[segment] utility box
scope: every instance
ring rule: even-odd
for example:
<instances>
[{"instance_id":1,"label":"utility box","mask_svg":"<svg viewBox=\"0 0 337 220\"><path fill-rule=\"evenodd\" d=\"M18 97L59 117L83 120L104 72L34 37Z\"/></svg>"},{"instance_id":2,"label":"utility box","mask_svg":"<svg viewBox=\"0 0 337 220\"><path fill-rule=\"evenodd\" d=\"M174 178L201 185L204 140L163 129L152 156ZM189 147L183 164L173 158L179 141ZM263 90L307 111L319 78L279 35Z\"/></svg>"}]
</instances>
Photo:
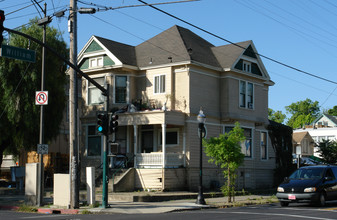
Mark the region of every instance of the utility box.
<instances>
[{"instance_id":1,"label":"utility box","mask_svg":"<svg viewBox=\"0 0 337 220\"><path fill-rule=\"evenodd\" d=\"M68 207L66 208L70 207L70 175L68 174L54 174L54 205L59 206Z\"/></svg>"},{"instance_id":2,"label":"utility box","mask_svg":"<svg viewBox=\"0 0 337 220\"><path fill-rule=\"evenodd\" d=\"M25 203L28 205L37 205L37 201L38 183L38 169L39 171L38 163L27 163L26 165L26 169L25 176L26 174L25 183Z\"/></svg>"},{"instance_id":3,"label":"utility box","mask_svg":"<svg viewBox=\"0 0 337 220\"><path fill-rule=\"evenodd\" d=\"M87 192L87 203L91 205L94 205L95 203L95 167L86 167L86 174Z\"/></svg>"}]
</instances>

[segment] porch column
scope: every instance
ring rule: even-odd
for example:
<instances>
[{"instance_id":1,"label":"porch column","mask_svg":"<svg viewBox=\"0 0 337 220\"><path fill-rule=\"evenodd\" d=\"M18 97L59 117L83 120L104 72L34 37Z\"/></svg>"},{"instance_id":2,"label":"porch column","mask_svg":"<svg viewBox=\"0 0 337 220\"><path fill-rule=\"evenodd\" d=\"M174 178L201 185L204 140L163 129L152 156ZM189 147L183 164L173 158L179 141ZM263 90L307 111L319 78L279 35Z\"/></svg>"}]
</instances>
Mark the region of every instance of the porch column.
<instances>
[{"instance_id":1,"label":"porch column","mask_svg":"<svg viewBox=\"0 0 337 220\"><path fill-rule=\"evenodd\" d=\"M162 125L162 158L163 156L162 163L162 167L165 168L166 164L166 125L164 122Z\"/></svg>"},{"instance_id":2,"label":"porch column","mask_svg":"<svg viewBox=\"0 0 337 220\"><path fill-rule=\"evenodd\" d=\"M134 130L134 168L137 168L137 164L136 157L137 152L138 138L138 126L136 125L133 126Z\"/></svg>"}]
</instances>

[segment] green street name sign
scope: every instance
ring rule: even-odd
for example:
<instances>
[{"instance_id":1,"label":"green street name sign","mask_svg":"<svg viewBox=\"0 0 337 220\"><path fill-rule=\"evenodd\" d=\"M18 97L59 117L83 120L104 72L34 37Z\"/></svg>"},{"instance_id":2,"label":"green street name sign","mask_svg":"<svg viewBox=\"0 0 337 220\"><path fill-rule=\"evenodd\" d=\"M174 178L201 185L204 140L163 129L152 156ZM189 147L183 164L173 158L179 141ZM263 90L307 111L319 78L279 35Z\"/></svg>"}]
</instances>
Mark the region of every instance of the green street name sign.
<instances>
[{"instance_id":1,"label":"green street name sign","mask_svg":"<svg viewBox=\"0 0 337 220\"><path fill-rule=\"evenodd\" d=\"M1 56L4 57L16 59L31 62L35 62L36 56L36 52L32 50L29 50L21 48L11 46L2 44L4 45L1 46Z\"/></svg>"}]
</instances>

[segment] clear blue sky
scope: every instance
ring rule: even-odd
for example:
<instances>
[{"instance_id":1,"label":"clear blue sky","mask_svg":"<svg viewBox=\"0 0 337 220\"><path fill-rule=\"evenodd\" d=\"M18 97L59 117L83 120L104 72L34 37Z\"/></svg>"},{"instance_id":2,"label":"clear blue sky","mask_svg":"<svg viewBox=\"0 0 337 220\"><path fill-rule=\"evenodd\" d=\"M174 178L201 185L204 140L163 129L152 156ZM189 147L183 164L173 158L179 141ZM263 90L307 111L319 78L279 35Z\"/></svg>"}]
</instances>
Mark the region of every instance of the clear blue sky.
<instances>
[{"instance_id":1,"label":"clear blue sky","mask_svg":"<svg viewBox=\"0 0 337 220\"><path fill-rule=\"evenodd\" d=\"M157 7L226 39L233 42L239 42L252 39L259 53L283 63L326 79L336 82L335 84L318 79L280 65L263 58L262 59L271 78L276 84L269 89L269 107L275 110L279 110L285 113L285 106L308 98L314 101L318 101L322 110L331 108L337 104L337 74L337 2L333 0L203 0L194 2L163 5ZM224 45L228 43L211 36L155 10L148 7L135 7L116 10L100 11L93 15L78 14L78 50L79 52L92 35L95 35L131 45L137 45L174 25L178 25L190 29L216 46ZM31 0L0 0L0 9L5 11L6 16L5 27L12 28L28 23L29 19L39 15L35 7L31 6L23 10L17 10L31 4ZM137 0L84 0L78 2L78 7L92 7L105 6L113 8L130 5L141 5ZM46 1L49 15L63 9L68 9L70 0L47 0L40 3L42 6ZM67 19L70 12L66 12L66 17L54 19L51 25L63 32L64 41L69 42L69 34L67 30ZM148 3L168 2L171 0L144 0ZM94 3L99 6L91 6L82 3Z\"/></svg>"}]
</instances>

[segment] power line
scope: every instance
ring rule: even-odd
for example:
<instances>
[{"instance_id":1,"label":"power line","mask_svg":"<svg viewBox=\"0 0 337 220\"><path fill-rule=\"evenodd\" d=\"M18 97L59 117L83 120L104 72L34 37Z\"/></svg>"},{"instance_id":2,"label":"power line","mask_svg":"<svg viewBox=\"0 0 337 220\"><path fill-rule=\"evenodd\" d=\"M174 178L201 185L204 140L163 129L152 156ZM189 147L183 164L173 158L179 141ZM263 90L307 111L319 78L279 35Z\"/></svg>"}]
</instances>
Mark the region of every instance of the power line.
<instances>
[{"instance_id":1,"label":"power line","mask_svg":"<svg viewBox=\"0 0 337 220\"><path fill-rule=\"evenodd\" d=\"M242 49L247 49L233 42L208 31L202 28L187 21L158 8L152 5L150 5L144 1L142 0L137 0L140 2L147 5L152 8L165 14L173 18L191 26L195 28L212 36L229 43ZM257 55L273 62L288 68L302 73L318 79L332 83L337 85L337 82L324 78L308 72L292 66L264 55L256 52L253 52Z\"/></svg>"}]
</instances>

